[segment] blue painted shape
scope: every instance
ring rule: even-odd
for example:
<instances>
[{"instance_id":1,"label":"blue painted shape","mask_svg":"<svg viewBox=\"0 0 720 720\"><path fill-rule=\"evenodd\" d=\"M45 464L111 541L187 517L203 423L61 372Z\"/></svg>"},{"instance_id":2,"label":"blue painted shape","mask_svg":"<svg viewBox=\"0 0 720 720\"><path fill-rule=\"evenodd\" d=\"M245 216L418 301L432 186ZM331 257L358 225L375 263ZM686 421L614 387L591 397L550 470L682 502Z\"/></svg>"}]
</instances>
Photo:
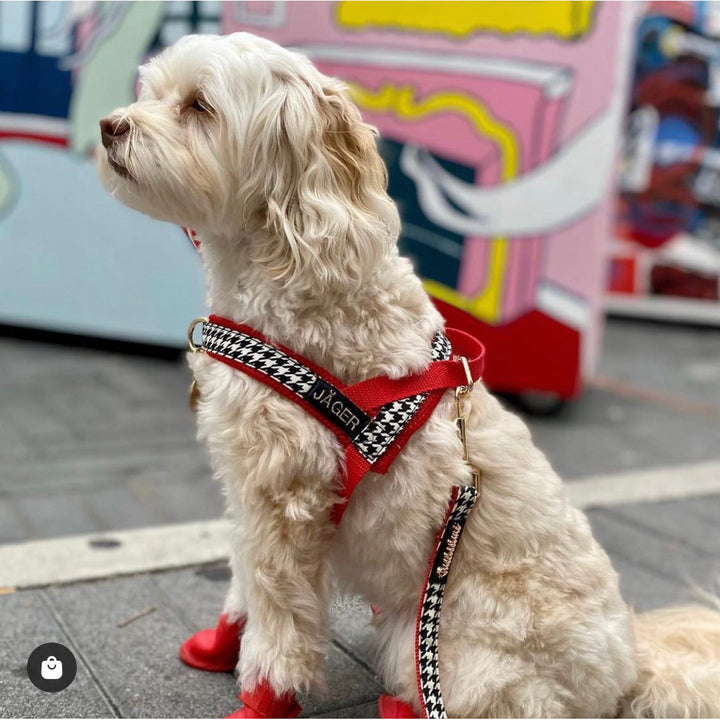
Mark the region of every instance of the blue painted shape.
<instances>
[{"instance_id":1,"label":"blue painted shape","mask_svg":"<svg viewBox=\"0 0 720 720\"><path fill-rule=\"evenodd\" d=\"M0 112L31 114L63 119L67 117L71 94L71 72L60 68L58 58L41 56L33 53L19 53L0 51Z\"/></svg>"},{"instance_id":2,"label":"blue painted shape","mask_svg":"<svg viewBox=\"0 0 720 720\"><path fill-rule=\"evenodd\" d=\"M457 286L464 241L463 236L454 233L428 219L420 206L414 181L403 173L400 167L400 155L404 144L382 138L379 145L380 152L387 165L389 176L389 194L398 205L403 225L399 244L401 253L411 258L418 273L424 278L431 279L453 288ZM447 170L460 179L470 183L474 183L476 168L456 163L434 154L434 159Z\"/></svg>"},{"instance_id":3,"label":"blue painted shape","mask_svg":"<svg viewBox=\"0 0 720 720\"><path fill-rule=\"evenodd\" d=\"M6 141L0 144L0 162L16 179L18 186L14 204L0 218L0 266L3 276L3 289L0 295L0 323L180 347L185 344L185 332L190 320L205 313L201 261L180 229L173 225L154 221L127 208L108 195L99 182L93 162L58 148L31 143Z\"/></svg>"}]
</instances>

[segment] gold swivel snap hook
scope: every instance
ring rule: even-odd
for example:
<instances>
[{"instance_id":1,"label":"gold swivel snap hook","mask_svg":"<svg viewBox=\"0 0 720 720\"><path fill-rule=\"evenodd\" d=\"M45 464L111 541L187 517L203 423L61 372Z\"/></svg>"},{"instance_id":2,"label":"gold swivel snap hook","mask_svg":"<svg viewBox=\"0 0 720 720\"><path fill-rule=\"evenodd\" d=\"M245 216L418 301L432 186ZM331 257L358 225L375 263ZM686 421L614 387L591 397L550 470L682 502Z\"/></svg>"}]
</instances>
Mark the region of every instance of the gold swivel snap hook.
<instances>
[{"instance_id":1,"label":"gold swivel snap hook","mask_svg":"<svg viewBox=\"0 0 720 720\"><path fill-rule=\"evenodd\" d=\"M463 458L470 467L472 472L473 482L474 487L479 491L479 471L470 463L466 431L465 401L473 391L474 384L468 362L465 357L461 356L458 359L463 366L466 377L466 384L456 387L455 392L456 425L463 449Z\"/></svg>"}]
</instances>

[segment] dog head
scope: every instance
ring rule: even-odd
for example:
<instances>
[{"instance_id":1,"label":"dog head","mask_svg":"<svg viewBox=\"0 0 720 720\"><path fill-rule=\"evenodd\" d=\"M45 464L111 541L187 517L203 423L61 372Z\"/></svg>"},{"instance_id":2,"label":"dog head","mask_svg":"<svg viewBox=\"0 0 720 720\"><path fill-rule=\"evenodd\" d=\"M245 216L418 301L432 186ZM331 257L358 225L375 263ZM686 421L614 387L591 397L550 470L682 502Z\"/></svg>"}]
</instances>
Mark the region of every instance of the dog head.
<instances>
[{"instance_id":1,"label":"dog head","mask_svg":"<svg viewBox=\"0 0 720 720\"><path fill-rule=\"evenodd\" d=\"M375 130L363 122L340 81L324 76L303 56L245 32L226 36L187 36L140 68L140 89L137 102L117 110L100 122L103 147L99 161L101 178L109 191L129 206L160 219L229 236L240 233L254 238L256 255L280 275L321 258L332 245L353 237L350 247L355 254L369 253L380 225L386 237L397 235L397 212L385 192L386 172L375 146Z\"/></svg>"}]
</instances>

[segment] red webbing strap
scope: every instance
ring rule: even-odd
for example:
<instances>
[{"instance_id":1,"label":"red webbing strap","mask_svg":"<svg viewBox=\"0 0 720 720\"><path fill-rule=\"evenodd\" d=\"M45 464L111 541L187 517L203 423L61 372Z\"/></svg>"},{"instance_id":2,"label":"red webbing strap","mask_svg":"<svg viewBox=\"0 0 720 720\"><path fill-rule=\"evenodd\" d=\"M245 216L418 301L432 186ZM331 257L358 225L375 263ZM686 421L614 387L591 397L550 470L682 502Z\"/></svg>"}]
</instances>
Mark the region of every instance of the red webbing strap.
<instances>
[{"instance_id":1,"label":"red webbing strap","mask_svg":"<svg viewBox=\"0 0 720 720\"><path fill-rule=\"evenodd\" d=\"M345 456L346 464L346 475L342 490L343 501L338 503L333 507L332 518L337 525L342 518L348 502L357 485L367 472L371 470L379 474L385 474L394 460L407 443L410 438L428 419L436 407L445 391L444 389L430 393L410 421L378 460L371 466L357 451L352 445L347 447Z\"/></svg>"},{"instance_id":2,"label":"red webbing strap","mask_svg":"<svg viewBox=\"0 0 720 720\"><path fill-rule=\"evenodd\" d=\"M345 395L362 408L366 409L379 407L387 403L417 394L441 389L445 390L467 384L467 379L463 365L456 360L433 361L426 371L397 379L392 379L385 376L374 377L347 387L344 391ZM446 327L445 334L451 342L454 357L464 356L468 362L472 380L476 381L480 378L484 364L484 347L477 339L461 331Z\"/></svg>"}]
</instances>

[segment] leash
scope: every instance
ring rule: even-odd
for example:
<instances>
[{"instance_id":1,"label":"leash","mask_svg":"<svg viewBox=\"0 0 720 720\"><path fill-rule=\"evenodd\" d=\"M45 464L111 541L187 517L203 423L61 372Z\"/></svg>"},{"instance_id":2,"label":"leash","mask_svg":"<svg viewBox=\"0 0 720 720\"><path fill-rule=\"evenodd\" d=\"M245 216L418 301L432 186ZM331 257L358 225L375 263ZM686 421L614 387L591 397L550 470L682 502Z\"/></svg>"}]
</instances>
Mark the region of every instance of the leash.
<instances>
[{"instance_id":1,"label":"leash","mask_svg":"<svg viewBox=\"0 0 720 720\"><path fill-rule=\"evenodd\" d=\"M272 341L248 326L236 323L216 315L193 320L188 330L188 347L193 352L201 352L240 371L270 387L299 406L334 433L345 452L345 471L339 501L332 510L333 523L339 523L355 488L369 470L383 475L411 437L427 420L446 391L454 388L457 429L463 446L464 460L472 470L472 485L453 485L445 516L437 534L416 616L415 659L418 693L424 718L447 718L439 680L439 623L445 591L453 559L467 519L479 497L479 472L470 464L465 429L465 402L482 373L485 347L475 338L452 327L436 334L432 341L432 361L425 371L395 380L382 376L348 385L322 368L288 348ZM201 397L197 382L193 380L190 390L190 405L194 412ZM196 249L201 245L193 230L183 228ZM194 341L197 326L202 326L200 343Z\"/></svg>"},{"instance_id":2,"label":"leash","mask_svg":"<svg viewBox=\"0 0 720 720\"><path fill-rule=\"evenodd\" d=\"M471 469L473 485L453 485L445 517L437 535L434 551L430 561L416 618L415 647L416 677L420 702L425 718L448 718L440 689L438 636L440 616L451 565L468 517L480 496L480 472L470 464L466 437L464 401L472 391L474 383L469 378L467 386L457 387L455 391L456 423L463 447L464 459Z\"/></svg>"}]
</instances>

